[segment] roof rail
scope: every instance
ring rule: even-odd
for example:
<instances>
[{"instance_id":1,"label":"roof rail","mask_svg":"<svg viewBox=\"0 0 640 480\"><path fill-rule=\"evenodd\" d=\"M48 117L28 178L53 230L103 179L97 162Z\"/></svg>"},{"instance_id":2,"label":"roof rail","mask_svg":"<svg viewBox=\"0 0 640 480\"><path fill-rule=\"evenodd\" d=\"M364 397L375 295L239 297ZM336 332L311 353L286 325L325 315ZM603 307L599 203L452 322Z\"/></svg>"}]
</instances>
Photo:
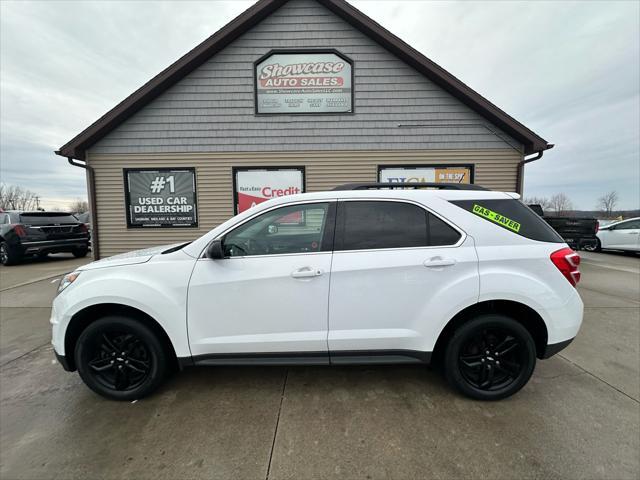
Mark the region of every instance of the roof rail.
<instances>
[{"instance_id":1,"label":"roof rail","mask_svg":"<svg viewBox=\"0 0 640 480\"><path fill-rule=\"evenodd\" d=\"M397 182L389 183L375 182L373 183L353 183L340 185L334 188L333 191L365 190L382 189L424 189L429 188L443 190L473 190L488 191L489 189L478 185L470 184L446 183L436 183L414 182L399 183Z\"/></svg>"}]
</instances>

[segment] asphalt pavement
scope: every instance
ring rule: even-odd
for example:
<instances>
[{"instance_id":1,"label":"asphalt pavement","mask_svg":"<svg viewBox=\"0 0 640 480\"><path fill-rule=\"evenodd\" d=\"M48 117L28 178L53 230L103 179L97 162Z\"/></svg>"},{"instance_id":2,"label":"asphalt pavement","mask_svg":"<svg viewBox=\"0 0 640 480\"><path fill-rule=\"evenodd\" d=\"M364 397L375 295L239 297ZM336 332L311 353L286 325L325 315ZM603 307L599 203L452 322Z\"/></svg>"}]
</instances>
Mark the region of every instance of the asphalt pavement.
<instances>
[{"instance_id":1,"label":"asphalt pavement","mask_svg":"<svg viewBox=\"0 0 640 480\"><path fill-rule=\"evenodd\" d=\"M182 478L294 479L329 478L349 479L422 478L585 478L638 479L640 468L640 258L629 255L581 252L583 277L579 289L586 306L584 324L578 337L567 349L549 360L539 362L531 381L518 395L500 402L486 403L469 400L454 393L436 373L421 366L317 367L241 367L189 369L171 378L157 394L141 401L122 403L105 400L85 388L77 374L65 373L53 359L48 318L59 275L74 268L63 261L0 268L2 287L0 298L0 479L76 478L152 478L156 480ZM25 280L6 279L9 273Z\"/></svg>"}]
</instances>

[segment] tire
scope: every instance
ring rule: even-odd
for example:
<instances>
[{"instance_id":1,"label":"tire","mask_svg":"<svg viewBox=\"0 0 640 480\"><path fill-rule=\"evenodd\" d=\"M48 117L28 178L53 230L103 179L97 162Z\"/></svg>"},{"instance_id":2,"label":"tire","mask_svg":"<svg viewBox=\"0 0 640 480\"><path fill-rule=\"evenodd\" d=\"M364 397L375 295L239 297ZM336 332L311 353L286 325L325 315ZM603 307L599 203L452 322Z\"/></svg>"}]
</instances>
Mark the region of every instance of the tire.
<instances>
[{"instance_id":1,"label":"tire","mask_svg":"<svg viewBox=\"0 0 640 480\"><path fill-rule=\"evenodd\" d=\"M7 266L14 265L18 263L22 260L22 255L9 247L5 241L1 241L0 244L0 264Z\"/></svg>"},{"instance_id":2,"label":"tire","mask_svg":"<svg viewBox=\"0 0 640 480\"><path fill-rule=\"evenodd\" d=\"M602 249L600 240L597 237L596 239L596 245L594 246L588 245L583 248L585 251L594 252L601 252L601 248Z\"/></svg>"},{"instance_id":3,"label":"tire","mask_svg":"<svg viewBox=\"0 0 640 480\"><path fill-rule=\"evenodd\" d=\"M82 258L87 256L88 252L88 247L82 247L80 248L74 248L72 251L73 256L77 258Z\"/></svg>"},{"instance_id":4,"label":"tire","mask_svg":"<svg viewBox=\"0 0 640 480\"><path fill-rule=\"evenodd\" d=\"M166 376L168 361L168 355L160 340L147 326L136 320L121 316L107 316L92 323L82 332L75 347L74 358L80 376L86 385L95 392L104 397L115 400L137 400L149 395L158 388Z\"/></svg>"},{"instance_id":5,"label":"tire","mask_svg":"<svg viewBox=\"0 0 640 480\"><path fill-rule=\"evenodd\" d=\"M529 332L521 324L506 316L494 314L480 316L462 325L455 331L446 348L444 365L445 377L450 385L468 397L479 400L499 400L515 394L528 382L534 370L536 362L536 348L535 343Z\"/></svg>"}]
</instances>

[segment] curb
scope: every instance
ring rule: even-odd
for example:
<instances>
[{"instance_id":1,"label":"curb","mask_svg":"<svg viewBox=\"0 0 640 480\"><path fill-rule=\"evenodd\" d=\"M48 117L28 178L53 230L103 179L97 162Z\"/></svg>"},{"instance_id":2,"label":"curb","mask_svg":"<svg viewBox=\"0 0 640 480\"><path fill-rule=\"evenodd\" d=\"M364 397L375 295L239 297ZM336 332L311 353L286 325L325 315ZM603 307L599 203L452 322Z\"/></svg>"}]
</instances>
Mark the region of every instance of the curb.
<instances>
[{"instance_id":1,"label":"curb","mask_svg":"<svg viewBox=\"0 0 640 480\"><path fill-rule=\"evenodd\" d=\"M21 283L4 288L0 289L0 292L2 292L13 289L25 286L45 280L64 275L68 272L60 272L62 273L53 274L51 275L30 280L26 282Z\"/></svg>"}]
</instances>

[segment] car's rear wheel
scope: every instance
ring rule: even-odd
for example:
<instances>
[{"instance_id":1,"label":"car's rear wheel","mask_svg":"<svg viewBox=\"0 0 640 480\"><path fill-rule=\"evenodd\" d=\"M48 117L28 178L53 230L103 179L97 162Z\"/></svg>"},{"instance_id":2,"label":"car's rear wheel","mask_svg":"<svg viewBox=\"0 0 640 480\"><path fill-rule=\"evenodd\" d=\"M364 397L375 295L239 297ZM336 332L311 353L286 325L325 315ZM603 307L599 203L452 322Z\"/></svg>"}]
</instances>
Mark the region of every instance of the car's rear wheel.
<instances>
[{"instance_id":1,"label":"car's rear wheel","mask_svg":"<svg viewBox=\"0 0 640 480\"><path fill-rule=\"evenodd\" d=\"M18 263L22 260L22 255L9 247L6 242L2 241L0 244L0 263L7 266L14 265Z\"/></svg>"},{"instance_id":2,"label":"car's rear wheel","mask_svg":"<svg viewBox=\"0 0 640 480\"><path fill-rule=\"evenodd\" d=\"M77 258L81 258L87 256L88 252L88 248L86 247L83 247L79 248L75 248L72 250L72 254Z\"/></svg>"},{"instance_id":3,"label":"car's rear wheel","mask_svg":"<svg viewBox=\"0 0 640 480\"><path fill-rule=\"evenodd\" d=\"M80 375L86 385L97 393L107 398L119 400L131 400L143 398L151 393L163 382L167 369L167 354L157 336L145 325L134 319L118 316L108 316L94 322L84 330L77 341L74 358Z\"/></svg>"},{"instance_id":4,"label":"car's rear wheel","mask_svg":"<svg viewBox=\"0 0 640 480\"><path fill-rule=\"evenodd\" d=\"M595 244L592 244L586 245L582 248L586 251L595 252L600 252L602 247L601 248L601 244L600 239L596 238L596 240Z\"/></svg>"},{"instance_id":5,"label":"car's rear wheel","mask_svg":"<svg viewBox=\"0 0 640 480\"><path fill-rule=\"evenodd\" d=\"M498 400L515 394L527 383L534 370L536 362L536 348L532 335L520 324L507 316L490 314L480 316L464 324L455 331L447 346L444 365L446 379L454 387L467 396L481 400Z\"/></svg>"}]
</instances>

